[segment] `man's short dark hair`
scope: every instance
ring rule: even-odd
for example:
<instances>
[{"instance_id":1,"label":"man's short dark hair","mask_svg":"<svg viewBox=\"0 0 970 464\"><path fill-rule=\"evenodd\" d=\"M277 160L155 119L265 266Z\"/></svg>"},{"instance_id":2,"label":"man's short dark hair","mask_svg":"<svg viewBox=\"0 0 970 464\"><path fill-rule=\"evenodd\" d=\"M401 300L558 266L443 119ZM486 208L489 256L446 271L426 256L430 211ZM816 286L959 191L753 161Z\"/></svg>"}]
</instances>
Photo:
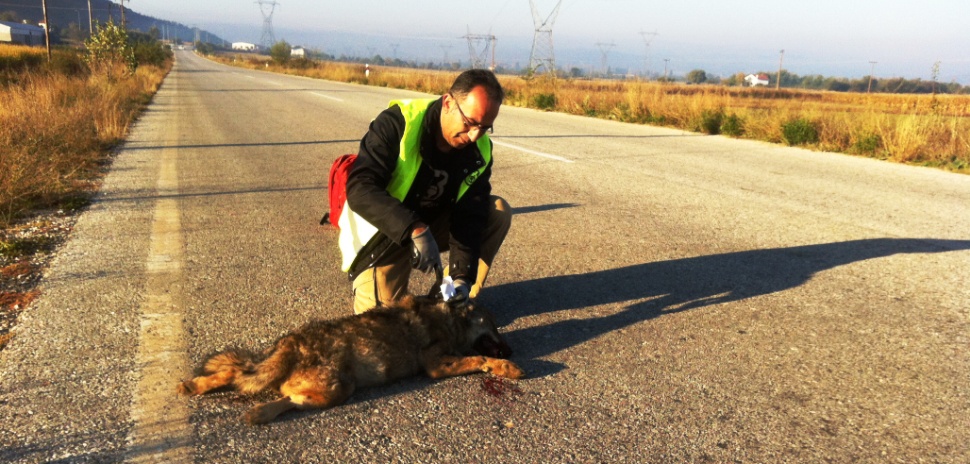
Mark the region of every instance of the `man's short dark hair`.
<instances>
[{"instance_id":1,"label":"man's short dark hair","mask_svg":"<svg viewBox=\"0 0 970 464\"><path fill-rule=\"evenodd\" d=\"M483 86L487 96L491 102L501 104L504 100L504 91L496 77L492 71L485 69L472 69L463 72L457 77L449 91L455 98L461 99L465 97L470 93L472 89L478 86Z\"/></svg>"}]
</instances>

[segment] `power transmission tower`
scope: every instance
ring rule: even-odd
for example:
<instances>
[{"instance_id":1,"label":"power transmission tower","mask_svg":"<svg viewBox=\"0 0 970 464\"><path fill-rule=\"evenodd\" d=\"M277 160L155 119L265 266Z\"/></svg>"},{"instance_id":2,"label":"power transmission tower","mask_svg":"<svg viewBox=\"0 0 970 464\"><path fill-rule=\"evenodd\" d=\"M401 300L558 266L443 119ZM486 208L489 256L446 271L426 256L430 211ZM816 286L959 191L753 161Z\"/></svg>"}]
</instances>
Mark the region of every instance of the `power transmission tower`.
<instances>
[{"instance_id":1,"label":"power transmission tower","mask_svg":"<svg viewBox=\"0 0 970 464\"><path fill-rule=\"evenodd\" d=\"M273 32L272 19L276 6L281 5L274 0L257 0L255 3L259 5L264 19L262 33L260 41L260 45L269 50L276 42L275 33Z\"/></svg>"},{"instance_id":2,"label":"power transmission tower","mask_svg":"<svg viewBox=\"0 0 970 464\"><path fill-rule=\"evenodd\" d=\"M393 43L389 45L392 49L393 57L395 61L398 59L398 48L400 44L397 43Z\"/></svg>"},{"instance_id":3,"label":"power transmission tower","mask_svg":"<svg viewBox=\"0 0 970 464\"><path fill-rule=\"evenodd\" d=\"M562 1L557 2L556 6L550 15L543 21L533 0L530 1L535 27L535 34L530 59L530 69L533 73L538 74L541 67L546 71L555 75L556 71L552 33L552 29L558 14L559 9Z\"/></svg>"},{"instance_id":4,"label":"power transmission tower","mask_svg":"<svg viewBox=\"0 0 970 464\"><path fill-rule=\"evenodd\" d=\"M491 50L491 56L488 67L491 71L495 69L495 47L496 37L490 34L482 35L471 34L469 29L469 33L462 38L467 38L470 57L470 62L471 68L481 69L486 67L486 60ZM484 43L484 47L481 47L480 43ZM480 47L482 51L479 53L478 51Z\"/></svg>"},{"instance_id":5,"label":"power transmission tower","mask_svg":"<svg viewBox=\"0 0 970 464\"><path fill-rule=\"evenodd\" d=\"M444 55L442 63L443 67L447 67L449 64L449 51L454 46L450 44L448 45L440 45Z\"/></svg>"},{"instance_id":6,"label":"power transmission tower","mask_svg":"<svg viewBox=\"0 0 970 464\"><path fill-rule=\"evenodd\" d=\"M602 54L601 59L602 71L604 76L609 74L608 61L608 54L611 49L617 45L614 43L604 43L600 42L595 44L600 48Z\"/></svg>"},{"instance_id":7,"label":"power transmission tower","mask_svg":"<svg viewBox=\"0 0 970 464\"><path fill-rule=\"evenodd\" d=\"M644 77L649 78L650 66L650 46L653 40L658 34L657 32L650 32L640 31L640 34L643 38L645 46L644 65Z\"/></svg>"}]
</instances>

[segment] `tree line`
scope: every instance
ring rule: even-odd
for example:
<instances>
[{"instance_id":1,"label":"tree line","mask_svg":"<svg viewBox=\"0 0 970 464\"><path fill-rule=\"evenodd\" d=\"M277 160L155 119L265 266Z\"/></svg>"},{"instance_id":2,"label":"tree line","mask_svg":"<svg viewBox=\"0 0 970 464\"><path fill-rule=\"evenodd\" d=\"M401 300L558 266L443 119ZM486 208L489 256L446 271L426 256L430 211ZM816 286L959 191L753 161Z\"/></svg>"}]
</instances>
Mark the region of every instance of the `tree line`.
<instances>
[{"instance_id":1,"label":"tree line","mask_svg":"<svg viewBox=\"0 0 970 464\"><path fill-rule=\"evenodd\" d=\"M970 94L970 86L964 86L956 82L942 83L935 80L909 79L900 77L888 78L878 78L866 76L861 78L855 79L817 75L802 76L782 70L780 74L781 82L780 87L815 90L824 90L842 92L868 92L910 94ZM739 73L723 79L715 77L711 78L704 70L694 70L685 75L685 81L690 84L711 83L732 86L742 86L746 85L744 73ZM775 87L777 83L778 73L761 72L755 74L767 74L769 78L769 87ZM938 72L938 65L934 65L934 77Z\"/></svg>"}]
</instances>

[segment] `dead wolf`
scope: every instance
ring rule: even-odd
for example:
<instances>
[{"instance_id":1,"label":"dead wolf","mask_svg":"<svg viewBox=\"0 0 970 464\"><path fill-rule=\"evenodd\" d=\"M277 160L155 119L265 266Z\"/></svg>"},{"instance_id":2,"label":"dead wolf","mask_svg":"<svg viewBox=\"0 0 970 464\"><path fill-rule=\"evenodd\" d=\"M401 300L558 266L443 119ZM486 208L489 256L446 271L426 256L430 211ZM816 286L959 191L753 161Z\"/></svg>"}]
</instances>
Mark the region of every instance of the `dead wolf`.
<instances>
[{"instance_id":1,"label":"dead wolf","mask_svg":"<svg viewBox=\"0 0 970 464\"><path fill-rule=\"evenodd\" d=\"M181 382L177 389L182 395L200 395L218 388L229 386L242 393L251 394L270 389L281 392L282 398L257 405L243 415L249 424L266 424L282 413L292 409L328 408L343 403L357 388L380 385L423 372L434 379L478 372L485 372L512 379L521 379L525 374L521 368L507 359L512 352L500 336L489 312L473 301L457 308L432 297L410 296L397 303L356 315L334 320L315 320L282 337L260 355L240 350L227 350L210 357L201 370L203 375ZM480 355L470 355L474 351Z\"/></svg>"}]
</instances>

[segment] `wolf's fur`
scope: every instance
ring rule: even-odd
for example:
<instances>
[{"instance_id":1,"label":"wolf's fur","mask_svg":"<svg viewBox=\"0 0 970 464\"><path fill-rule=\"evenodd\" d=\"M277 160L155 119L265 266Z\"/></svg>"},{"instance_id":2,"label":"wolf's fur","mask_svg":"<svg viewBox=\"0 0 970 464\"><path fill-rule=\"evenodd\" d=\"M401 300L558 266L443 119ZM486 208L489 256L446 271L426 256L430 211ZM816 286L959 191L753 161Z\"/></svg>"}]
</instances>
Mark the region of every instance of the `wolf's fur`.
<instances>
[{"instance_id":1,"label":"wolf's fur","mask_svg":"<svg viewBox=\"0 0 970 464\"><path fill-rule=\"evenodd\" d=\"M221 387L230 386L240 392L249 394L271 389L279 391L283 398L255 406L243 416L251 424L267 423L283 412L292 409L328 408L343 403L356 388L379 385L423 372L435 379L477 372L489 372L499 376L516 379L523 378L524 372L511 361L485 356L467 356L475 347L493 356L507 357L510 351L502 340L488 311L473 302L461 308L454 308L430 298L410 297L398 303L361 314L330 321L316 320L284 336L260 355L240 350L228 350L209 357L202 370L204 375L180 383L177 390L184 395L199 395Z\"/></svg>"}]
</instances>

